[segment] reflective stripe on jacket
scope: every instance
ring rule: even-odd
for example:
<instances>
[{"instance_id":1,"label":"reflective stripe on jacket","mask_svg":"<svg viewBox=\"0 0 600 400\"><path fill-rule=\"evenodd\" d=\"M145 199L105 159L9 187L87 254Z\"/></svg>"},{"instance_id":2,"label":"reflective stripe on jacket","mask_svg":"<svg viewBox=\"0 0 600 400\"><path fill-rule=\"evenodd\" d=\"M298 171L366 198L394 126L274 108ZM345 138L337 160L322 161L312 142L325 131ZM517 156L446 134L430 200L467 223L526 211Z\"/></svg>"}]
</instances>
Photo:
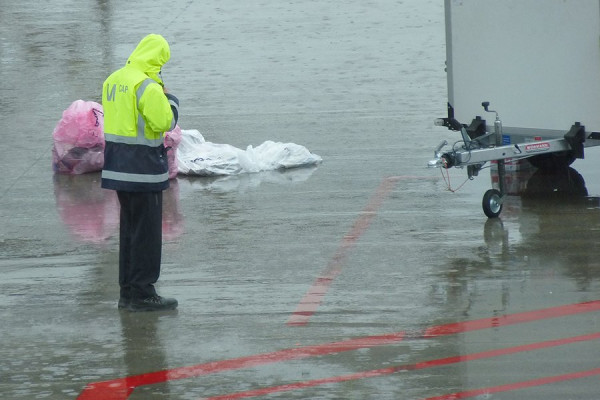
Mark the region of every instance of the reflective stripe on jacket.
<instances>
[{"instance_id":1,"label":"reflective stripe on jacket","mask_svg":"<svg viewBox=\"0 0 600 400\"><path fill-rule=\"evenodd\" d=\"M174 129L176 123L178 100L173 96L166 97L158 73L171 56L167 42L159 35L147 35L138 45L129 58L126 66L116 71L107 78L103 85L102 100L104 114L105 154L105 161L102 173L102 188L126 191L159 191L168 188L168 165L166 151L164 144L164 132Z\"/></svg>"}]
</instances>

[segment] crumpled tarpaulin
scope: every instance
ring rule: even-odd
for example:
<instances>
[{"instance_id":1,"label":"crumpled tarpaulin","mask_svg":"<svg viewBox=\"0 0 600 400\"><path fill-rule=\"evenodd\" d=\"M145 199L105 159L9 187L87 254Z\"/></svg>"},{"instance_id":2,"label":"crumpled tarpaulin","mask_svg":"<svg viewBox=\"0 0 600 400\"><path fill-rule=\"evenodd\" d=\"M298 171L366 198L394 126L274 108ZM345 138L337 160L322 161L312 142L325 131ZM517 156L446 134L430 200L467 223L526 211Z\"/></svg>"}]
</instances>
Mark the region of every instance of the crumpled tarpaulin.
<instances>
[{"instance_id":1,"label":"crumpled tarpaulin","mask_svg":"<svg viewBox=\"0 0 600 400\"><path fill-rule=\"evenodd\" d=\"M177 154L177 161L179 169L179 173L188 175L207 176L234 175L244 173L251 173L311 166L319 164L323 160L320 156L313 154L303 146L297 144L266 141L257 147L249 146L243 150L227 144L219 144L206 141L201 133L196 130L182 130L182 137Z\"/></svg>"}]
</instances>

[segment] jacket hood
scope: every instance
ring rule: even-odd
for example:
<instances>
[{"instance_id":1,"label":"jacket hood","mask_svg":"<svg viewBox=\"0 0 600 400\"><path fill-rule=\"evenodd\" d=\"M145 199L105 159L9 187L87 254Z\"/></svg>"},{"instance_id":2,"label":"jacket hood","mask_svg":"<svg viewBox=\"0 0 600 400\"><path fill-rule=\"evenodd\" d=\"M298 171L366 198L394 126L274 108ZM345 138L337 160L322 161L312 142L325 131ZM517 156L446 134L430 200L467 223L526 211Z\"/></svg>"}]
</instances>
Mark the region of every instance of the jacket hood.
<instances>
[{"instance_id":1,"label":"jacket hood","mask_svg":"<svg viewBox=\"0 0 600 400\"><path fill-rule=\"evenodd\" d=\"M163 36L156 34L149 34L141 40L137 46L128 58L127 65L135 67L148 75L152 79L163 86L162 78L159 77L159 73L162 67L170 58L170 49L167 41Z\"/></svg>"}]
</instances>

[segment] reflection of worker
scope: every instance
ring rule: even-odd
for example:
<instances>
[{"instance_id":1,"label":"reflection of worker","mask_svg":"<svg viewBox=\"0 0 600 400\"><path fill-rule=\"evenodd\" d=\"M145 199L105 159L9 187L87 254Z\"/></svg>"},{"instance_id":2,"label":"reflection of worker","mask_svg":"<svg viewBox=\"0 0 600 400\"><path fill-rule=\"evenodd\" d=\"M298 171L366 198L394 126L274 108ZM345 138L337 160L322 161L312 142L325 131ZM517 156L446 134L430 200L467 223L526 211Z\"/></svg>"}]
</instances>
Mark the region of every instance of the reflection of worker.
<instances>
[{"instance_id":1,"label":"reflection of worker","mask_svg":"<svg viewBox=\"0 0 600 400\"><path fill-rule=\"evenodd\" d=\"M171 392L166 378L168 365L168 355L160 328L169 322L168 318L177 318L175 314L165 315L161 313L120 313L122 347L122 354L128 376L111 383L111 393L114 399L128 399L132 389L137 387L138 398L166 399L171 398ZM154 385L150 388L139 387L143 381L139 376L148 372L149 367L158 372L151 373L160 383L161 379L166 384Z\"/></svg>"},{"instance_id":2,"label":"reflection of worker","mask_svg":"<svg viewBox=\"0 0 600 400\"><path fill-rule=\"evenodd\" d=\"M54 174L54 188L57 210L63 222L76 240L84 242L102 245L117 231L119 224L119 210L117 197L114 192L101 189L97 184L97 175L93 173L77 175Z\"/></svg>"},{"instance_id":3,"label":"reflection of worker","mask_svg":"<svg viewBox=\"0 0 600 400\"><path fill-rule=\"evenodd\" d=\"M53 175L54 183L54 190L57 211L63 223L69 230L75 240L104 247L107 242L119 229L119 204L116 192L102 189L97 184L97 177L94 173L77 175L57 174ZM162 236L164 241L173 241L182 235L184 230L184 221L180 209L178 180L171 180L169 187L163 193L162 228Z\"/></svg>"},{"instance_id":4,"label":"reflection of worker","mask_svg":"<svg viewBox=\"0 0 600 400\"><path fill-rule=\"evenodd\" d=\"M178 115L178 99L165 91L160 74L161 67L170 59L170 50L167 42L161 35L151 34L142 39L130 56L125 66L109 76L103 84L102 102L104 111L105 161L102 173L102 188L116 190L121 207L120 216L120 239L119 272L120 295L119 308L125 308L131 311L147 311L176 309L177 300L158 296L154 287L160 273L162 238L162 191L169 187L167 156L162 135L175 127Z\"/></svg>"}]
</instances>

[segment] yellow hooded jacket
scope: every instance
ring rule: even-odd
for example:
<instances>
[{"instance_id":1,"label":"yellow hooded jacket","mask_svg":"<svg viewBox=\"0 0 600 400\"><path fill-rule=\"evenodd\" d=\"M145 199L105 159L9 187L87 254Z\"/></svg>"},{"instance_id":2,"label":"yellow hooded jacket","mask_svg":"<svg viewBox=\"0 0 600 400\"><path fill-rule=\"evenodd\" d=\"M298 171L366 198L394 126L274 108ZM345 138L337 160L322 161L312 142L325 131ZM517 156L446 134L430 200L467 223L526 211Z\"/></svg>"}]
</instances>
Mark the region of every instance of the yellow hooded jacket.
<instances>
[{"instance_id":1,"label":"yellow hooded jacket","mask_svg":"<svg viewBox=\"0 0 600 400\"><path fill-rule=\"evenodd\" d=\"M170 49L168 43L161 35L151 34L142 39L130 56L125 66L111 74L103 84L102 103L104 112L105 158L102 174L102 188L127 191L159 191L168 188L168 166L164 141L164 132L174 129L178 114L178 101L176 97L163 92L163 83L159 75L161 68L170 58Z\"/></svg>"}]
</instances>

